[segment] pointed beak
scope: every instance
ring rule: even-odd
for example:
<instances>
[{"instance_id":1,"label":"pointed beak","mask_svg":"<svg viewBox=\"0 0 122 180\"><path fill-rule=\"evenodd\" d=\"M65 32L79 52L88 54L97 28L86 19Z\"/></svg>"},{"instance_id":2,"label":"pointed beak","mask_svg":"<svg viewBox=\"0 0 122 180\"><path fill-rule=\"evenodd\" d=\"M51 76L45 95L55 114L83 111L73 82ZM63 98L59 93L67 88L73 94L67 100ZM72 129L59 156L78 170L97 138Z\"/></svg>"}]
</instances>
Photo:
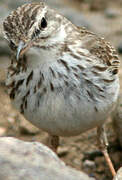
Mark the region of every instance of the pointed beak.
<instances>
[{"instance_id":1,"label":"pointed beak","mask_svg":"<svg viewBox=\"0 0 122 180\"><path fill-rule=\"evenodd\" d=\"M21 56L31 47L31 43L27 43L26 45L23 41L20 41L18 46L17 51L16 57L17 61L19 60L20 56Z\"/></svg>"},{"instance_id":2,"label":"pointed beak","mask_svg":"<svg viewBox=\"0 0 122 180\"><path fill-rule=\"evenodd\" d=\"M25 46L24 42L22 41L20 41L17 49L17 53L16 58L18 62L20 55L21 57L21 53Z\"/></svg>"}]
</instances>

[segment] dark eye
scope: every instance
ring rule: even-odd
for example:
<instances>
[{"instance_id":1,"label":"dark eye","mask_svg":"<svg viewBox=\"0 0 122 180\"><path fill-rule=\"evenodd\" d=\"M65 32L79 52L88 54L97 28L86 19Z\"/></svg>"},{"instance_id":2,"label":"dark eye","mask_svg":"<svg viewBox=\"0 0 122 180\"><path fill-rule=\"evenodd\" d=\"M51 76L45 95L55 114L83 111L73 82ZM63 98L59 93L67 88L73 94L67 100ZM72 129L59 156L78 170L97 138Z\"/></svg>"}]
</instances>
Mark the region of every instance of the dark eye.
<instances>
[{"instance_id":1,"label":"dark eye","mask_svg":"<svg viewBox=\"0 0 122 180\"><path fill-rule=\"evenodd\" d=\"M41 21L41 26L40 24L41 28L46 28L47 26L47 22L45 18L43 17Z\"/></svg>"},{"instance_id":2,"label":"dark eye","mask_svg":"<svg viewBox=\"0 0 122 180\"><path fill-rule=\"evenodd\" d=\"M16 45L13 43L14 42L10 40L9 43L10 48L13 50L17 49L16 48Z\"/></svg>"}]
</instances>

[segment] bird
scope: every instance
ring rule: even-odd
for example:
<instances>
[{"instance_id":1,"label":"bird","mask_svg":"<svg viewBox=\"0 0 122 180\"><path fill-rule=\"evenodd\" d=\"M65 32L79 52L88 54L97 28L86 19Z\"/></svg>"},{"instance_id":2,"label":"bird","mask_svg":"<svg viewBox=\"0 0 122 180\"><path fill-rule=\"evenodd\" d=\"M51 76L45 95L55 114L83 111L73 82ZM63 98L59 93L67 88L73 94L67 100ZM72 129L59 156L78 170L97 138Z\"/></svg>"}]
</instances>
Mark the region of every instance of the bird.
<instances>
[{"instance_id":1,"label":"bird","mask_svg":"<svg viewBox=\"0 0 122 180\"><path fill-rule=\"evenodd\" d=\"M56 151L59 144L59 136L69 137L72 136L76 136L91 129L96 127L98 132L99 142L103 145L101 145L105 157L114 176L116 174L108 156L106 149L102 147L107 145L107 140L104 128L104 124L109 115L115 108L119 92L119 78L118 76L120 61L116 51L112 45L103 38L90 31L83 27L76 27L73 23L43 2L38 3L28 3L24 4L13 11L6 17L3 23L3 29L5 40L6 38L11 49L11 63L8 69L6 84L12 104L24 117L34 125L48 133L50 137L50 143L54 151Z\"/></svg>"}]
</instances>

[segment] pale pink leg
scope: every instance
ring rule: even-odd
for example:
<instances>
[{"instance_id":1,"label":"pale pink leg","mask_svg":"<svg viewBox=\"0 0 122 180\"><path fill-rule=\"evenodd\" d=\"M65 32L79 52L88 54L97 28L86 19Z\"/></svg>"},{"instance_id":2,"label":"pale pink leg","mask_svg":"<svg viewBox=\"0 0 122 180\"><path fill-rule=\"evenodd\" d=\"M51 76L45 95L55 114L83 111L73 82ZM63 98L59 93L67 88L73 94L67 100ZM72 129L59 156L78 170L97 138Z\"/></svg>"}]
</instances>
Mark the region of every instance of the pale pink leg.
<instances>
[{"instance_id":1,"label":"pale pink leg","mask_svg":"<svg viewBox=\"0 0 122 180\"><path fill-rule=\"evenodd\" d=\"M104 127L105 126L101 126L97 128L98 141L100 149L102 152L108 165L113 176L113 178L116 174L114 167L108 153L107 149L108 143L107 138Z\"/></svg>"}]
</instances>

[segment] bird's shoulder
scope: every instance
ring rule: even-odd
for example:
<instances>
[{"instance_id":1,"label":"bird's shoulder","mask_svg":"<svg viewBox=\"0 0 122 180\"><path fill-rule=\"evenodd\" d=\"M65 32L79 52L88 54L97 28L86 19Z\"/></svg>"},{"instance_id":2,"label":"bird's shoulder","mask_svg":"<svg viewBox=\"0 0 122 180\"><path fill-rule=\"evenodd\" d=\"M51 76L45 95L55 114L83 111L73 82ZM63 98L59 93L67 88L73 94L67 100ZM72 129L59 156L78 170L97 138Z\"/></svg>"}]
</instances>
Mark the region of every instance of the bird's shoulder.
<instances>
[{"instance_id":1,"label":"bird's shoulder","mask_svg":"<svg viewBox=\"0 0 122 180\"><path fill-rule=\"evenodd\" d=\"M94 33L89 31L84 28L78 27L79 32L80 30L82 41L83 39L83 44L84 48L88 49L91 55L95 56L98 60L102 61L102 63L106 64L108 67L113 66L114 70L114 73L117 74L118 72L119 67L120 65L120 61L117 53L114 47L108 42L103 38L102 38L98 36Z\"/></svg>"}]
</instances>

